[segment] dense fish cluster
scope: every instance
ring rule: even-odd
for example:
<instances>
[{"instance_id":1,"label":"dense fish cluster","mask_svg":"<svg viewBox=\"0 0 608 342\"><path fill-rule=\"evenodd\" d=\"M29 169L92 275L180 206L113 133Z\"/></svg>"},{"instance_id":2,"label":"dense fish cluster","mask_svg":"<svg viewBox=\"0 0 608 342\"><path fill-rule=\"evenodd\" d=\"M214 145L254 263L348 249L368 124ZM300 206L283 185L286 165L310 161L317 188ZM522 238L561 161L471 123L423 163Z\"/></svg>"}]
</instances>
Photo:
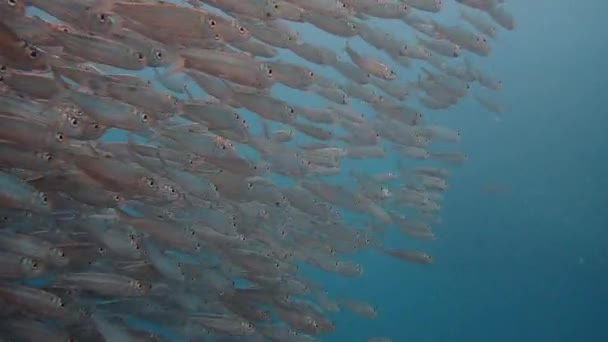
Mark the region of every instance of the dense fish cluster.
<instances>
[{"instance_id":1,"label":"dense fish cluster","mask_svg":"<svg viewBox=\"0 0 608 342\"><path fill-rule=\"evenodd\" d=\"M397 230L412 239L433 240L432 225L439 221L442 194L448 187L448 167L465 162L466 154L441 143L459 142L459 132L426 120L432 111L450 109L477 87L499 90L502 83L473 65L471 58L489 57L493 40L502 29L513 30L515 21L499 0L459 0L446 4L439 0L192 0L178 3L147 0L0 0L0 341L313 341L336 329L331 316L342 308L373 320L379 313L363 299L334 298L304 271L311 267L353 278L363 275L363 267L352 258L361 250L371 249L408 262L431 265L433 257L416 249L383 247L382 235ZM458 25L442 23L438 14L448 6L458 7ZM491 99L476 94L479 104L498 113L503 108ZM303 38L298 31L304 24L316 28L318 41ZM361 161L387 167L375 173L359 167ZM318 43L326 38L339 39L342 45L331 49ZM399 32L381 28L388 23L401 27ZM283 94L295 91L302 102ZM385 341L389 338L365 336L372 341Z\"/></svg>"}]
</instances>

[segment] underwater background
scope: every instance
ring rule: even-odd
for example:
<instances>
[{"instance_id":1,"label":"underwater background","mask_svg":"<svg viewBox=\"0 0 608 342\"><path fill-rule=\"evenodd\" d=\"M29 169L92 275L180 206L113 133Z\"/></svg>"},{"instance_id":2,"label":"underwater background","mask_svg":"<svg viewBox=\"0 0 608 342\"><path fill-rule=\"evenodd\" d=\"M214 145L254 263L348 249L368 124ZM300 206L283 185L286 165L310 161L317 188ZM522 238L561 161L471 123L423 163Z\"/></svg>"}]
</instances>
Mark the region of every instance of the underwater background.
<instances>
[{"instance_id":1,"label":"underwater background","mask_svg":"<svg viewBox=\"0 0 608 342\"><path fill-rule=\"evenodd\" d=\"M334 281L328 291L347 291L379 305L378 320L364 322L345 312L338 317L338 330L330 341L359 341L361 336L386 335L397 341L608 341L608 130L608 112L605 107L608 83L608 43L606 25L608 2L600 0L544 0L534 1L512 0L507 4L517 20L517 29L501 36L490 59L491 70L502 78L505 85L500 96L507 109L501 121L496 123L475 105L466 103L450 110L444 118L464 135L460 147L469 154L469 161L453 172L442 213L443 222L435 227L439 238L429 247L437 261L432 267L423 269L378 255L366 257L366 276L358 283ZM489 194L480 190L486 183L508 186L509 191Z\"/></svg>"}]
</instances>

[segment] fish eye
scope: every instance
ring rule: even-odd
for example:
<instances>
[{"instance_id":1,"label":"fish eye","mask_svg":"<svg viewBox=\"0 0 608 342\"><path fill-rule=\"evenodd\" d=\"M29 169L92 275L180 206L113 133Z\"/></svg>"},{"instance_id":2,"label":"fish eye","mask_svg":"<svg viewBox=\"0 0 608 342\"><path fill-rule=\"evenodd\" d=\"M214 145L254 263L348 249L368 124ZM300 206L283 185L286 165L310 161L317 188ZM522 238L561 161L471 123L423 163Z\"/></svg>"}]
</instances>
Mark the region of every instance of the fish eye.
<instances>
[{"instance_id":1,"label":"fish eye","mask_svg":"<svg viewBox=\"0 0 608 342\"><path fill-rule=\"evenodd\" d=\"M33 269L37 269L39 265L38 264L37 262L32 260L31 263L31 268Z\"/></svg>"},{"instance_id":2,"label":"fish eye","mask_svg":"<svg viewBox=\"0 0 608 342\"><path fill-rule=\"evenodd\" d=\"M74 118L71 118L70 123L72 126L77 127L78 125L78 119Z\"/></svg>"},{"instance_id":3,"label":"fish eye","mask_svg":"<svg viewBox=\"0 0 608 342\"><path fill-rule=\"evenodd\" d=\"M120 202L121 198L119 195L115 195L114 198L114 200L118 202L119 200Z\"/></svg>"},{"instance_id":4,"label":"fish eye","mask_svg":"<svg viewBox=\"0 0 608 342\"><path fill-rule=\"evenodd\" d=\"M314 72L310 71L309 73L309 77L313 78L315 76Z\"/></svg>"},{"instance_id":5,"label":"fish eye","mask_svg":"<svg viewBox=\"0 0 608 342\"><path fill-rule=\"evenodd\" d=\"M296 111L292 108L294 107L289 107L289 112L290 114L294 114L295 112Z\"/></svg>"},{"instance_id":6,"label":"fish eye","mask_svg":"<svg viewBox=\"0 0 608 342\"><path fill-rule=\"evenodd\" d=\"M148 115L144 113L141 115L141 118L144 123L147 122L148 122Z\"/></svg>"},{"instance_id":7,"label":"fish eye","mask_svg":"<svg viewBox=\"0 0 608 342\"><path fill-rule=\"evenodd\" d=\"M48 160L46 161L51 161L53 159L53 155L49 153L45 153L44 155L44 159Z\"/></svg>"},{"instance_id":8,"label":"fish eye","mask_svg":"<svg viewBox=\"0 0 608 342\"><path fill-rule=\"evenodd\" d=\"M100 125L97 123L96 122L93 126L93 127L95 130L99 130L100 129Z\"/></svg>"},{"instance_id":9,"label":"fish eye","mask_svg":"<svg viewBox=\"0 0 608 342\"><path fill-rule=\"evenodd\" d=\"M279 5L277 4L275 4L274 7L275 9L279 9Z\"/></svg>"},{"instance_id":10,"label":"fish eye","mask_svg":"<svg viewBox=\"0 0 608 342\"><path fill-rule=\"evenodd\" d=\"M249 329L253 329L253 324L252 323L248 323L247 326Z\"/></svg>"},{"instance_id":11,"label":"fish eye","mask_svg":"<svg viewBox=\"0 0 608 342\"><path fill-rule=\"evenodd\" d=\"M60 141L58 142L63 142L65 138L64 134L62 133L57 133L55 136L56 140Z\"/></svg>"},{"instance_id":12,"label":"fish eye","mask_svg":"<svg viewBox=\"0 0 608 342\"><path fill-rule=\"evenodd\" d=\"M275 202L275 206L278 207L280 207L280 202L276 201L278 202Z\"/></svg>"},{"instance_id":13,"label":"fish eye","mask_svg":"<svg viewBox=\"0 0 608 342\"><path fill-rule=\"evenodd\" d=\"M254 186L253 183L249 182L248 183L247 185L248 189L253 189Z\"/></svg>"},{"instance_id":14,"label":"fish eye","mask_svg":"<svg viewBox=\"0 0 608 342\"><path fill-rule=\"evenodd\" d=\"M105 23L107 20L107 15L105 13L101 13L100 15L99 13L99 20L101 23Z\"/></svg>"},{"instance_id":15,"label":"fish eye","mask_svg":"<svg viewBox=\"0 0 608 342\"><path fill-rule=\"evenodd\" d=\"M162 51L158 50L155 50L155 56L157 60L162 60L163 56L163 55Z\"/></svg>"},{"instance_id":16,"label":"fish eye","mask_svg":"<svg viewBox=\"0 0 608 342\"><path fill-rule=\"evenodd\" d=\"M16 0L7 0L7 4L12 7L16 6L17 3Z\"/></svg>"},{"instance_id":17,"label":"fish eye","mask_svg":"<svg viewBox=\"0 0 608 342\"><path fill-rule=\"evenodd\" d=\"M155 185L155 180L151 178L148 178L147 181L148 186L150 187L154 187Z\"/></svg>"},{"instance_id":18,"label":"fish eye","mask_svg":"<svg viewBox=\"0 0 608 342\"><path fill-rule=\"evenodd\" d=\"M221 36L218 34L217 33L214 37L214 40L218 41L221 40Z\"/></svg>"},{"instance_id":19,"label":"fish eye","mask_svg":"<svg viewBox=\"0 0 608 342\"><path fill-rule=\"evenodd\" d=\"M32 49L29 54L29 56L31 59L35 59L39 57L39 54L37 50L33 49Z\"/></svg>"},{"instance_id":20,"label":"fish eye","mask_svg":"<svg viewBox=\"0 0 608 342\"><path fill-rule=\"evenodd\" d=\"M466 87L466 89L470 89L470 86L467 82Z\"/></svg>"},{"instance_id":21,"label":"fish eye","mask_svg":"<svg viewBox=\"0 0 608 342\"><path fill-rule=\"evenodd\" d=\"M136 54L137 58L139 61L143 61L145 57L143 54L144 53L138 52Z\"/></svg>"},{"instance_id":22,"label":"fish eye","mask_svg":"<svg viewBox=\"0 0 608 342\"><path fill-rule=\"evenodd\" d=\"M239 29L238 29L240 33L246 33L246 29L242 26L239 26Z\"/></svg>"},{"instance_id":23,"label":"fish eye","mask_svg":"<svg viewBox=\"0 0 608 342\"><path fill-rule=\"evenodd\" d=\"M217 26L217 22L213 19L212 18L209 22L209 24L211 28L215 28Z\"/></svg>"}]
</instances>

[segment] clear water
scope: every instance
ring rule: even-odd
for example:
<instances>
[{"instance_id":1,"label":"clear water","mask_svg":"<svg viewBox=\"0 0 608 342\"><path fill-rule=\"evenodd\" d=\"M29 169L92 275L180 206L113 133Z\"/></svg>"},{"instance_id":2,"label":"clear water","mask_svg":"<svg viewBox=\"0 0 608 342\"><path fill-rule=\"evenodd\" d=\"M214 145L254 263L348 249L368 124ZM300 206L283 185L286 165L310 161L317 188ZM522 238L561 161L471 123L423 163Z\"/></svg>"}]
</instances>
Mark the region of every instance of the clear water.
<instances>
[{"instance_id":1,"label":"clear water","mask_svg":"<svg viewBox=\"0 0 608 342\"><path fill-rule=\"evenodd\" d=\"M380 314L376 321L364 321L345 312L338 317L338 330L330 341L361 341L367 336L386 335L398 341L608 341L608 190L608 113L606 106L608 79L608 37L605 23L608 2L600 0L540 0L536 1L506 0L517 21L517 30L501 35L485 65L502 78L505 86L500 97L508 108L500 123L495 121L471 102L450 110L443 118L463 131L461 148L469 154L470 161L454 172L444 206L443 223L436 227L439 238L429 247L437 261L433 267L424 269L376 255L366 257L366 277L358 282L335 280L330 284L334 292L345 291L368 299L379 306ZM492 195L479 190L486 184L506 184L511 192Z\"/></svg>"}]
</instances>

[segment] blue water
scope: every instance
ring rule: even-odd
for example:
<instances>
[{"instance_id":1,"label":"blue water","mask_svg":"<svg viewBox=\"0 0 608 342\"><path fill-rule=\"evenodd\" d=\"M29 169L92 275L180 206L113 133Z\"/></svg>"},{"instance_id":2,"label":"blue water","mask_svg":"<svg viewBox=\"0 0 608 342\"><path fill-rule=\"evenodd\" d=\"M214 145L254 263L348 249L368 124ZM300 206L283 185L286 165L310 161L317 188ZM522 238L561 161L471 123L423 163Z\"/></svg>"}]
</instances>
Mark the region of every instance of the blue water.
<instances>
[{"instance_id":1,"label":"blue water","mask_svg":"<svg viewBox=\"0 0 608 342\"><path fill-rule=\"evenodd\" d=\"M365 298L379 306L380 314L376 321L366 321L347 314L339 315L338 331L330 341L361 341L370 336L390 336L395 341L608 341L608 177L608 113L606 106L608 38L605 24L608 2L601 0L543 0L533 1L511 0L507 4L517 20L517 30L502 35L487 63L506 84L500 97L508 108L501 122L494 121L474 103L461 105L446 116L452 126L460 128L464 137L460 147L470 155L469 162L453 172L442 215L444 222L436 227L439 239L431 243L430 249L436 258L436 265L423 268L375 255L366 258L366 277L358 282L336 280L331 286L334 293L342 291ZM486 183L507 184L511 193L491 195L479 190Z\"/></svg>"}]
</instances>

